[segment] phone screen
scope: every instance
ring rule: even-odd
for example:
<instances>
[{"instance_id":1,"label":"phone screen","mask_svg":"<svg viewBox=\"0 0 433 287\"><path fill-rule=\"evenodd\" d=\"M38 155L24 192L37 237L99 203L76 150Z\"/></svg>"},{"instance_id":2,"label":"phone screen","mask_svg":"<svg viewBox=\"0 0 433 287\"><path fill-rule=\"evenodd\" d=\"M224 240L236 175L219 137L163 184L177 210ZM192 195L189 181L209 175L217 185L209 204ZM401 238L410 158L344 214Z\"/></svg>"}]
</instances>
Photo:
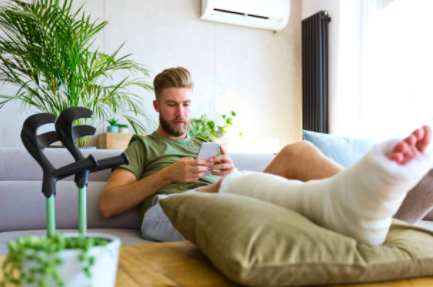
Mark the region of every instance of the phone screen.
<instances>
[{"instance_id":1,"label":"phone screen","mask_svg":"<svg viewBox=\"0 0 433 287\"><path fill-rule=\"evenodd\" d=\"M220 145L219 143L209 142L205 142L201 144L197 157L197 159L200 159L207 160L217 155L218 155L219 149L220 149ZM210 175L211 171L209 171L204 174L206 175ZM213 166L213 163L211 163L207 166L209 167Z\"/></svg>"}]
</instances>

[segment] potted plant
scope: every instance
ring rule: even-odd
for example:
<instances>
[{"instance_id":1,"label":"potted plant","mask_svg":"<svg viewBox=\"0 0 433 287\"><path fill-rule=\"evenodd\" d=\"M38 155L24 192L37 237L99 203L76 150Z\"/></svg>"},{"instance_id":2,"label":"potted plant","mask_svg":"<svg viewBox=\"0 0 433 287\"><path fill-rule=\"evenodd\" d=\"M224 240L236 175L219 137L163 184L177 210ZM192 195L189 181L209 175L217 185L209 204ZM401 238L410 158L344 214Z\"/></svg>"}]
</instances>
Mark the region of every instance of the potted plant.
<instances>
[{"instance_id":1,"label":"potted plant","mask_svg":"<svg viewBox=\"0 0 433 287\"><path fill-rule=\"evenodd\" d=\"M67 287L82 286L103 287L114 286L115 282L118 260L118 251L120 247L120 242L118 238L104 234L94 234L88 233L84 236L77 233L64 235L60 233L40 237L34 236L24 236L12 241L8 242L8 255L3 265L3 270L4 278L0 285L1 287L16 286L36 286L40 287L49 286L63 286Z\"/></svg>"},{"instance_id":2,"label":"potted plant","mask_svg":"<svg viewBox=\"0 0 433 287\"><path fill-rule=\"evenodd\" d=\"M191 120L190 133L192 136L196 136L208 140L215 140L216 138L220 138L227 134L227 128L233 125L233 118L237 116L235 112L231 111L228 115L224 115L226 114L221 115L221 120L219 124L216 124L215 121L208 119L206 113L199 118L194 118ZM239 133L239 136L242 136L242 133Z\"/></svg>"},{"instance_id":3,"label":"potted plant","mask_svg":"<svg viewBox=\"0 0 433 287\"><path fill-rule=\"evenodd\" d=\"M102 52L93 45L96 37L108 23L107 21L94 21L82 11L82 6L76 11L72 11L73 0L64 0L61 5L59 0L35 0L28 2L13 0L0 4L0 28L2 32L0 38L0 82L13 85L19 88L15 95L0 95L0 109L7 103L14 100L22 101L22 107L32 107L41 112L51 113L57 116L67 108L79 106L89 108L96 117L89 119L79 119L75 124L88 124L97 126L113 115L123 117L136 133L146 133L149 127L154 128L155 124L146 114L141 97L134 88L138 87L148 91L154 91L147 81L150 77L148 69L143 65L131 60L131 54L119 57L119 52L123 45L113 52ZM86 137L78 142L78 146L86 146L90 138Z\"/></svg>"},{"instance_id":4,"label":"potted plant","mask_svg":"<svg viewBox=\"0 0 433 287\"><path fill-rule=\"evenodd\" d=\"M128 134L129 132L129 130L128 125L124 124L118 124L119 130L120 133L124 133Z\"/></svg>"},{"instance_id":5,"label":"potted plant","mask_svg":"<svg viewBox=\"0 0 433 287\"><path fill-rule=\"evenodd\" d=\"M111 119L107 121L107 122L111 125L107 127L107 132L112 133L117 133L119 128L118 123L117 125L118 119L115 119L113 118Z\"/></svg>"}]
</instances>

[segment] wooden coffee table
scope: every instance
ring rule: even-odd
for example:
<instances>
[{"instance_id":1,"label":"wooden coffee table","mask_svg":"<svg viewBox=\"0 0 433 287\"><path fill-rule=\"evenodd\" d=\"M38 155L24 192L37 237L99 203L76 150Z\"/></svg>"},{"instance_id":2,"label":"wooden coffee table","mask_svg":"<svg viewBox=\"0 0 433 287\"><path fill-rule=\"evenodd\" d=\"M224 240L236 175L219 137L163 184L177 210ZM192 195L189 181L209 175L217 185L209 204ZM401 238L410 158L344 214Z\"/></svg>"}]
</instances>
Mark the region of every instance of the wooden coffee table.
<instances>
[{"instance_id":1,"label":"wooden coffee table","mask_svg":"<svg viewBox=\"0 0 433 287\"><path fill-rule=\"evenodd\" d=\"M126 246L121 248L116 284L116 287L168 286L177 286L224 287L241 286L229 280L213 267L209 260L191 242L186 241L182 242L156 243Z\"/></svg>"},{"instance_id":2,"label":"wooden coffee table","mask_svg":"<svg viewBox=\"0 0 433 287\"><path fill-rule=\"evenodd\" d=\"M193 287L197 286L204 287L227 287L242 286L231 281L214 268L210 262L192 243L186 241L184 242L156 243L125 246L121 248L116 284L116 287L168 286L179 287ZM344 287L410 287L433 286L433 277L422 278L380 283L356 285L344 285ZM0 266L1 266L6 256L0 256ZM0 280L3 277L0 271Z\"/></svg>"}]
</instances>

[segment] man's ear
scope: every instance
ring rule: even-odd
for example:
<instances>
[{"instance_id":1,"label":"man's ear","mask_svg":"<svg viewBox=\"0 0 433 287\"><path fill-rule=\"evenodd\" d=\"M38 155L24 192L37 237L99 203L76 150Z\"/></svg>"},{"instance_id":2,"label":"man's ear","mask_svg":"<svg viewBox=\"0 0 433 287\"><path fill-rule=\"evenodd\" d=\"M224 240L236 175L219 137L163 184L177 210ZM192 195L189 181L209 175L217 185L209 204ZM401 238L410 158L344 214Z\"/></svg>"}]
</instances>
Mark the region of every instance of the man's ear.
<instances>
[{"instance_id":1,"label":"man's ear","mask_svg":"<svg viewBox=\"0 0 433 287\"><path fill-rule=\"evenodd\" d=\"M156 99L155 101L154 99L153 104L155 111L159 113L159 103Z\"/></svg>"}]
</instances>

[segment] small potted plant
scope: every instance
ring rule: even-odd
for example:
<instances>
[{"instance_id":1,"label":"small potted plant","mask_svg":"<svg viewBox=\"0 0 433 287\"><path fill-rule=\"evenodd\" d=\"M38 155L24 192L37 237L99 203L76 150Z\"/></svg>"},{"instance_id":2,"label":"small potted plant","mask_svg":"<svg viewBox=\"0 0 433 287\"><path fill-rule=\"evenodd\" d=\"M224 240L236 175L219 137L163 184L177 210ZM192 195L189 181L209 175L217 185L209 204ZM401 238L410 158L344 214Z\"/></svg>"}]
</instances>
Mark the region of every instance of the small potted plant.
<instances>
[{"instance_id":1,"label":"small potted plant","mask_svg":"<svg viewBox=\"0 0 433 287\"><path fill-rule=\"evenodd\" d=\"M114 286L115 282L120 244L119 239L105 234L94 234L88 233L84 235L78 234L70 234L64 235L57 232L53 234L41 237L35 236L23 236L8 243L8 255L3 265L3 270L4 278L0 285L1 287L16 286L35 286L39 287L50 286L62 286L66 287L81 286L103 287Z\"/></svg>"},{"instance_id":2,"label":"small potted plant","mask_svg":"<svg viewBox=\"0 0 433 287\"><path fill-rule=\"evenodd\" d=\"M112 118L107 121L107 122L111 125L107 127L107 132L112 133L117 133L119 129L119 127L117 123L120 120Z\"/></svg>"},{"instance_id":3,"label":"small potted plant","mask_svg":"<svg viewBox=\"0 0 433 287\"><path fill-rule=\"evenodd\" d=\"M129 133L129 130L128 125L124 124L118 124L120 134L121 133L127 133L125 134Z\"/></svg>"}]
</instances>

